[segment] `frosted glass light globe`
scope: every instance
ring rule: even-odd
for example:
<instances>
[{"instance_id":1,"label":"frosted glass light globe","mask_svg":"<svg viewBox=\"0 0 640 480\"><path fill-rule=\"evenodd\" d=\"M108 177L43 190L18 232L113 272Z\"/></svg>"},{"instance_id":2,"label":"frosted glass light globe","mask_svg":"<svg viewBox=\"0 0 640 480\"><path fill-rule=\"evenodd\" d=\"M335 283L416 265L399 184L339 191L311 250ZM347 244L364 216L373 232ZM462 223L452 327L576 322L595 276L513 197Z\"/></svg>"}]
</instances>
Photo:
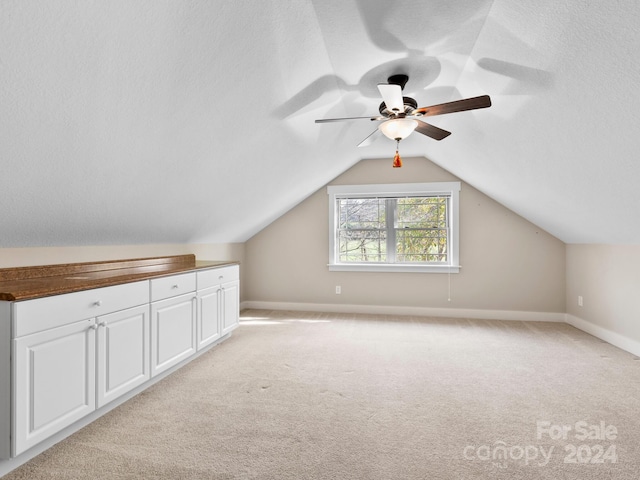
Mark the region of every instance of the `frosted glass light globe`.
<instances>
[{"instance_id":1,"label":"frosted glass light globe","mask_svg":"<svg viewBox=\"0 0 640 480\"><path fill-rule=\"evenodd\" d=\"M416 120L404 118L397 119L388 120L379 125L380 131L387 137L392 140L403 139L410 135L418 125Z\"/></svg>"}]
</instances>

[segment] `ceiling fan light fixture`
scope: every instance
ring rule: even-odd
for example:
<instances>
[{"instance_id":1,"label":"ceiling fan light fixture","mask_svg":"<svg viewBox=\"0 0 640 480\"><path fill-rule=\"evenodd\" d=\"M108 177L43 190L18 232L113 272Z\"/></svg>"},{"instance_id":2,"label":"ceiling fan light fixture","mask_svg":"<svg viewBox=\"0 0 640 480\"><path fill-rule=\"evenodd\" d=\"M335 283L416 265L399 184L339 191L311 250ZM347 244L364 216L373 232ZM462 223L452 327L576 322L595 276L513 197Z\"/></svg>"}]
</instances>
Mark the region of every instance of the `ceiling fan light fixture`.
<instances>
[{"instance_id":1,"label":"ceiling fan light fixture","mask_svg":"<svg viewBox=\"0 0 640 480\"><path fill-rule=\"evenodd\" d=\"M417 120L403 118L394 119L388 120L379 125L380 131L388 138L392 140L402 140L409 136L416 128L418 124Z\"/></svg>"}]
</instances>

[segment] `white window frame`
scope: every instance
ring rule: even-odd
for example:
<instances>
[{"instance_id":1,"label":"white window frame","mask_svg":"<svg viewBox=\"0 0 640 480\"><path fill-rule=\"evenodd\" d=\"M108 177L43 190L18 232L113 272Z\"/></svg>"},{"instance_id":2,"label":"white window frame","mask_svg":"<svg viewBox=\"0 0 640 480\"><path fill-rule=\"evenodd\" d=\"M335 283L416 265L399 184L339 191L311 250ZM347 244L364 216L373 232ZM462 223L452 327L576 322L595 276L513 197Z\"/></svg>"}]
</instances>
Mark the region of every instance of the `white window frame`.
<instances>
[{"instance_id":1,"label":"white window frame","mask_svg":"<svg viewBox=\"0 0 640 480\"><path fill-rule=\"evenodd\" d=\"M461 182L435 182L427 183L385 184L353 185L333 185L326 187L329 198L329 262L328 266L330 271L387 272L455 273L459 273L459 194L461 187ZM449 213L450 219L449 245L450 249L447 263L438 265L421 263L353 263L338 262L339 258L337 251L337 199L344 198L374 197L431 196L441 195L450 197Z\"/></svg>"}]
</instances>

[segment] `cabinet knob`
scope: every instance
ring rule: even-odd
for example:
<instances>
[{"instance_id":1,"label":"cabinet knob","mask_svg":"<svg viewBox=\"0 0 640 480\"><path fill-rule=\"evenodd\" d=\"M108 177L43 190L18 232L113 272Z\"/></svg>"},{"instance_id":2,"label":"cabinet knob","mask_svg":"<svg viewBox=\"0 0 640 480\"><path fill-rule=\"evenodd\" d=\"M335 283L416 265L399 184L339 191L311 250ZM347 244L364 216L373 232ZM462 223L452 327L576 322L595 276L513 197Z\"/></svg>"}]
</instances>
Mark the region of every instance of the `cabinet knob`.
<instances>
[{"instance_id":1,"label":"cabinet knob","mask_svg":"<svg viewBox=\"0 0 640 480\"><path fill-rule=\"evenodd\" d=\"M171 288L174 289L178 289L179 287L179 285L177 284L173 284Z\"/></svg>"},{"instance_id":2,"label":"cabinet knob","mask_svg":"<svg viewBox=\"0 0 640 480\"><path fill-rule=\"evenodd\" d=\"M100 326L105 327L107 326L107 322L106 321L102 321L98 323L99 328Z\"/></svg>"},{"instance_id":3,"label":"cabinet knob","mask_svg":"<svg viewBox=\"0 0 640 480\"><path fill-rule=\"evenodd\" d=\"M102 304L101 300L98 300L94 302L94 306L96 307L100 307Z\"/></svg>"},{"instance_id":4,"label":"cabinet knob","mask_svg":"<svg viewBox=\"0 0 640 480\"><path fill-rule=\"evenodd\" d=\"M225 277L222 275L221 275L219 276L219 280L221 280Z\"/></svg>"},{"instance_id":5,"label":"cabinet knob","mask_svg":"<svg viewBox=\"0 0 640 480\"><path fill-rule=\"evenodd\" d=\"M99 325L93 324L90 327L90 329L97 330L98 326Z\"/></svg>"}]
</instances>

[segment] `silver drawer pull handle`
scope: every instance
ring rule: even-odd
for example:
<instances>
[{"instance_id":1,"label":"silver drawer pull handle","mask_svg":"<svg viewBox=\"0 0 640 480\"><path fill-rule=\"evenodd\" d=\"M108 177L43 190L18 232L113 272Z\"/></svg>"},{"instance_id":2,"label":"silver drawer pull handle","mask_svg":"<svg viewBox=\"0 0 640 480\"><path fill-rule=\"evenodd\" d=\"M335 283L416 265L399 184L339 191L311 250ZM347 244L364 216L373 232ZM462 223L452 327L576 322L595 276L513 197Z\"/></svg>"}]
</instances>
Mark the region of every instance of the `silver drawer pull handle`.
<instances>
[{"instance_id":1,"label":"silver drawer pull handle","mask_svg":"<svg viewBox=\"0 0 640 480\"><path fill-rule=\"evenodd\" d=\"M94 304L95 307L100 307L102 304L101 300L97 300L99 301L95 301Z\"/></svg>"},{"instance_id":2,"label":"silver drawer pull handle","mask_svg":"<svg viewBox=\"0 0 640 480\"><path fill-rule=\"evenodd\" d=\"M107 325L106 321L102 321L98 324L99 328L100 326L104 327L108 326Z\"/></svg>"},{"instance_id":3,"label":"silver drawer pull handle","mask_svg":"<svg viewBox=\"0 0 640 480\"><path fill-rule=\"evenodd\" d=\"M97 330L98 326L99 325L94 324L90 326L90 329Z\"/></svg>"},{"instance_id":4,"label":"silver drawer pull handle","mask_svg":"<svg viewBox=\"0 0 640 480\"><path fill-rule=\"evenodd\" d=\"M179 285L177 284L175 284L170 288L175 289L179 288Z\"/></svg>"}]
</instances>

